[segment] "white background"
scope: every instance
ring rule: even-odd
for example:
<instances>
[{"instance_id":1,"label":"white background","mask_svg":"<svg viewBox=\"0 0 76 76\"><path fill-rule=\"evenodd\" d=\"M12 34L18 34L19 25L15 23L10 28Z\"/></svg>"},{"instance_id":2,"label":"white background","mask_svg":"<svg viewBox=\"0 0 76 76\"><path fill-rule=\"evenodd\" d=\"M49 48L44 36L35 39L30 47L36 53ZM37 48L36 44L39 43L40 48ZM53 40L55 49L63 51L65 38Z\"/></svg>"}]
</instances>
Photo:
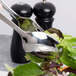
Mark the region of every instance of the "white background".
<instances>
[{"instance_id":1,"label":"white background","mask_svg":"<svg viewBox=\"0 0 76 76\"><path fill-rule=\"evenodd\" d=\"M60 29L63 33L68 34L72 34L70 35L76 36L76 0L47 0L48 2L52 2L56 7L56 13L54 17L55 19L53 25L53 27ZM5 35L12 35L13 30L12 29L11 27L10 27L6 24L0 20L0 34ZM28 3L29 4L33 7L36 3L42 1L40 0L3 0L10 6L12 6L12 4L20 2ZM6 16L10 18L9 14L4 10L1 12ZM34 19L34 16L33 17Z\"/></svg>"}]
</instances>

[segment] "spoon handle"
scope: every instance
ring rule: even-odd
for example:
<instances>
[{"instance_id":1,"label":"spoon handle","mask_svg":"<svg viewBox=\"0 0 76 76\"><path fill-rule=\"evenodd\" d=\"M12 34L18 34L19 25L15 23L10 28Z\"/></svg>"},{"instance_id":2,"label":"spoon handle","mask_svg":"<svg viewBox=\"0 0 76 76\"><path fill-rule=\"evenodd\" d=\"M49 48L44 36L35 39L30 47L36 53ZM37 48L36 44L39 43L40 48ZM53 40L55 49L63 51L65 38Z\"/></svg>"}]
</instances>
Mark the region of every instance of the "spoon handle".
<instances>
[{"instance_id":1,"label":"spoon handle","mask_svg":"<svg viewBox=\"0 0 76 76\"><path fill-rule=\"evenodd\" d=\"M28 32L25 32L19 27L14 23L7 18L1 13L0 14L0 19L2 20L10 26L18 33L23 37L25 37L27 33L31 33L27 31Z\"/></svg>"},{"instance_id":2,"label":"spoon handle","mask_svg":"<svg viewBox=\"0 0 76 76\"><path fill-rule=\"evenodd\" d=\"M13 11L3 0L0 0L0 2L5 10L9 13L15 18L15 16L18 16L18 14Z\"/></svg>"}]
</instances>

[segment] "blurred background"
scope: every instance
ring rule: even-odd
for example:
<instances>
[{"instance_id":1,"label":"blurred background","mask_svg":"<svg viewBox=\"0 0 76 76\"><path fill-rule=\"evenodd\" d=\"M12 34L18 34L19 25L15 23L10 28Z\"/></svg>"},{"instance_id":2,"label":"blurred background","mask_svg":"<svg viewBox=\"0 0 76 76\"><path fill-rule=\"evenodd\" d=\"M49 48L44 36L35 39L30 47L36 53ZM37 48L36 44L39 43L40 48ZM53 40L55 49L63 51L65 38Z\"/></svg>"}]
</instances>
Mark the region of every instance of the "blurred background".
<instances>
[{"instance_id":1,"label":"blurred background","mask_svg":"<svg viewBox=\"0 0 76 76\"><path fill-rule=\"evenodd\" d=\"M49 2L53 3L56 7L56 13L54 17L55 19L53 23L53 27L60 29L63 33L68 34L72 34L70 35L76 36L76 0L46 0ZM13 29L7 25L7 24L0 20L0 35L12 35L13 31ZM15 3L22 2L30 4L32 7L38 2L43 1L41 0L4 0L10 7ZM10 15L4 10L0 11L3 12L4 15L11 19ZM33 14L32 19L34 19L35 18Z\"/></svg>"}]
</instances>

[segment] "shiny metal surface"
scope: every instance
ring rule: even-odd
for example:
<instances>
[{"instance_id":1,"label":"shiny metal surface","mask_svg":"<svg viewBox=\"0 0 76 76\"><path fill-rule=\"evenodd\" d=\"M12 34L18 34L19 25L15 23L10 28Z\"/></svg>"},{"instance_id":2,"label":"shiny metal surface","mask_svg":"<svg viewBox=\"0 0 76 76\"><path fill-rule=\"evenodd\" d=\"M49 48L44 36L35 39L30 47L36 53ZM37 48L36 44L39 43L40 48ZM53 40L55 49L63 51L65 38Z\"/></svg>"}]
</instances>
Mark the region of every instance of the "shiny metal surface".
<instances>
[{"instance_id":1,"label":"shiny metal surface","mask_svg":"<svg viewBox=\"0 0 76 76\"><path fill-rule=\"evenodd\" d=\"M26 17L22 17L18 15L17 13L13 11L3 0L0 0L0 1L3 7L8 13L11 14L17 21L19 26L20 26L20 23L18 19L20 19L23 20L25 22L28 19L32 27L33 26L33 28L36 28L34 30L40 30L40 31L45 31L36 22L29 18ZM19 18L17 19L17 18ZM30 30L29 31L30 31Z\"/></svg>"},{"instance_id":2,"label":"shiny metal surface","mask_svg":"<svg viewBox=\"0 0 76 76\"><path fill-rule=\"evenodd\" d=\"M58 40L57 42L56 39L55 39L51 36L43 32L27 32L27 33L21 29L15 24L4 16L0 13L0 19L1 19L9 25L16 31L21 35L22 39L22 41L23 47L26 52L27 52L37 51L36 52L40 51L38 52L43 51L56 51L55 43L56 44L58 44ZM28 50L29 50L30 51L28 51Z\"/></svg>"},{"instance_id":3,"label":"shiny metal surface","mask_svg":"<svg viewBox=\"0 0 76 76\"><path fill-rule=\"evenodd\" d=\"M45 2L46 4L46 0L42 0L44 4Z\"/></svg>"},{"instance_id":4,"label":"shiny metal surface","mask_svg":"<svg viewBox=\"0 0 76 76\"><path fill-rule=\"evenodd\" d=\"M52 51L56 52L57 50L56 46L54 45L58 44L58 42L48 35L45 34L47 33L41 32L32 32L30 36L32 37L30 39L28 36L28 40L24 38L22 38L22 44L25 51L26 49L26 52L33 52L33 51L36 52L45 52L43 51L47 52L48 51ZM39 35L40 35L40 36L39 37ZM30 51L28 51L28 50L29 50Z\"/></svg>"},{"instance_id":5,"label":"shiny metal surface","mask_svg":"<svg viewBox=\"0 0 76 76\"><path fill-rule=\"evenodd\" d=\"M26 29L27 31L24 31L19 27L7 18L2 14L0 12L0 19L1 19L9 25L17 32L19 33L22 38L22 44L25 51L26 52L32 52L32 51L36 52L51 51L56 51L57 50L55 46L57 43L58 45L58 41L56 39L49 35L43 32L42 28L36 23L30 19L29 19L31 26L33 26L34 29L32 31L31 29L29 30ZM21 19L25 20L29 18L24 18L18 15L9 7L1 0L0 0L3 6L11 15L15 17L14 15L15 15ZM19 25L20 25L20 24L18 21ZM30 32L27 32L28 30Z\"/></svg>"}]
</instances>

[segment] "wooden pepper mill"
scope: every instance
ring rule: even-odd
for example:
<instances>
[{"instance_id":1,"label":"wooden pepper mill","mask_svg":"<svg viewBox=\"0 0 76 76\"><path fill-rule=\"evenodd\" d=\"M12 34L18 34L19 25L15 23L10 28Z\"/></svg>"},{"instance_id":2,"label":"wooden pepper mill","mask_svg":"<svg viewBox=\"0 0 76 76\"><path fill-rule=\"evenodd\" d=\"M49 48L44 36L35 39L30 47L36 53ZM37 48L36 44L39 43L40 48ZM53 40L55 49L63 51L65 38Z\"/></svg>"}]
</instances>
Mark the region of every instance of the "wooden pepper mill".
<instances>
[{"instance_id":1,"label":"wooden pepper mill","mask_svg":"<svg viewBox=\"0 0 76 76\"><path fill-rule=\"evenodd\" d=\"M52 27L52 22L53 24L54 18L53 17L56 11L56 10L55 6L51 3L50 2L46 2L46 0L43 0L43 2L40 2L35 5L33 9L34 13L36 17L35 19L38 24L45 30L46 30Z\"/></svg>"}]
</instances>

